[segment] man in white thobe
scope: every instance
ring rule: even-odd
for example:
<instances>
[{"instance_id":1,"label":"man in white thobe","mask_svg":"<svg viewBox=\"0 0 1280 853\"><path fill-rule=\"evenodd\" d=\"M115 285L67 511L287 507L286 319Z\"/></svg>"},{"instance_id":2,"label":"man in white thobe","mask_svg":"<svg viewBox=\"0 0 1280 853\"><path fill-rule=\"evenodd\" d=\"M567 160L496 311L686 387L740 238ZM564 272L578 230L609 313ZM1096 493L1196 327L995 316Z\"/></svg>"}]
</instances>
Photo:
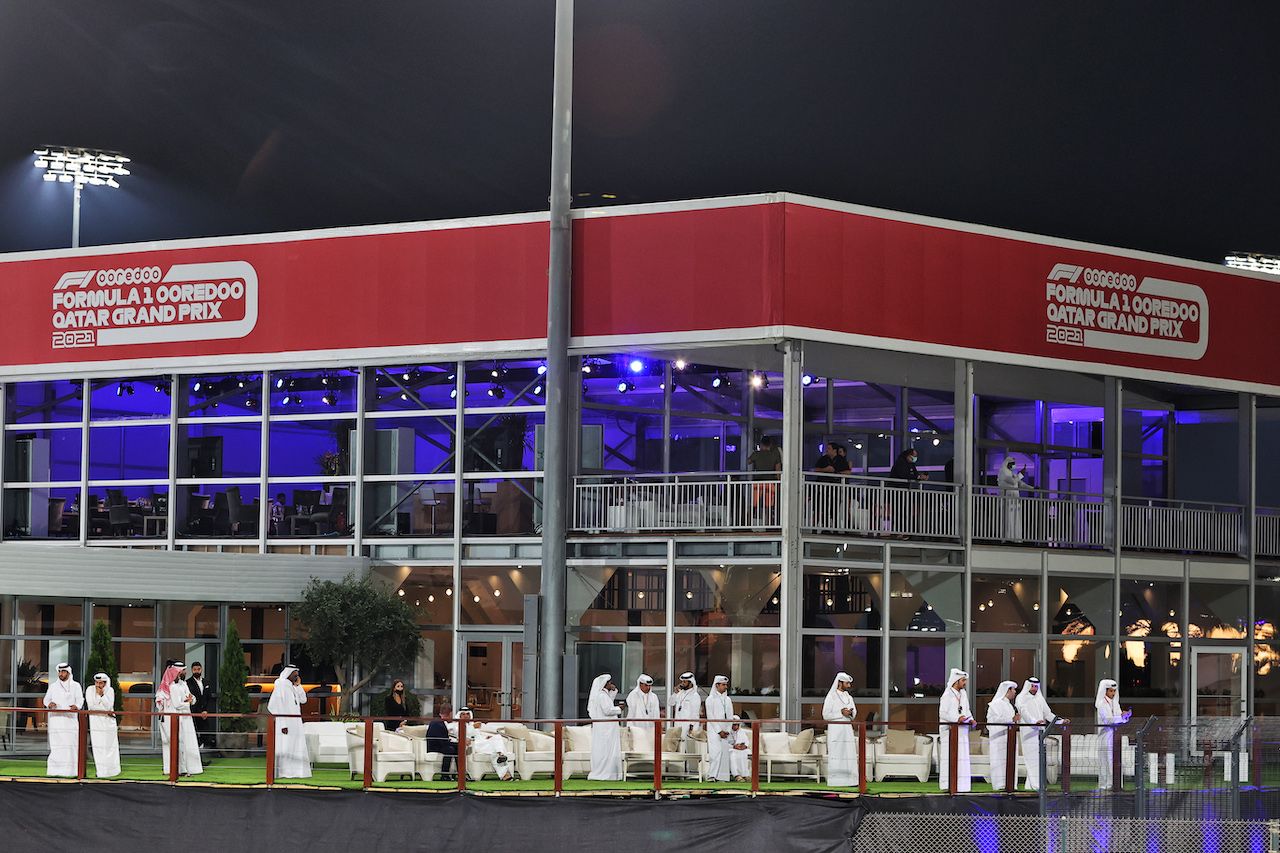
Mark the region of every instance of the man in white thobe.
<instances>
[{"instance_id":1,"label":"man in white thobe","mask_svg":"<svg viewBox=\"0 0 1280 853\"><path fill-rule=\"evenodd\" d=\"M274 684L268 703L268 710L272 714L275 731L275 778L310 778L312 773L301 714L303 705L306 701L306 691L301 687L299 672L295 666L286 666Z\"/></svg>"},{"instance_id":2,"label":"man in white thobe","mask_svg":"<svg viewBox=\"0 0 1280 853\"><path fill-rule=\"evenodd\" d=\"M1014 727L1007 724L1019 722L1021 718L1014 704L1017 688L1016 682L1003 680L999 685L993 698L989 704L986 719L989 738L989 756L991 783L996 791L1005 790L1007 780L1006 769L1007 764L1008 746L1012 745L1016 754L1018 740L1009 736Z\"/></svg>"},{"instance_id":3,"label":"man in white thobe","mask_svg":"<svg viewBox=\"0 0 1280 853\"><path fill-rule=\"evenodd\" d=\"M751 736L749 730L741 724L739 716L735 715L733 721L732 750L730 756L730 762L733 781L740 782L749 781L750 771L750 758Z\"/></svg>"},{"instance_id":4,"label":"man in white thobe","mask_svg":"<svg viewBox=\"0 0 1280 853\"><path fill-rule=\"evenodd\" d=\"M628 727L632 730L633 746L638 749L653 747L655 721L660 721L662 717L661 703L657 695L652 689L653 679L645 673L638 677L636 687L631 691L626 700ZM643 745L637 742L642 738L646 740Z\"/></svg>"},{"instance_id":5,"label":"man in white thobe","mask_svg":"<svg viewBox=\"0 0 1280 853\"><path fill-rule=\"evenodd\" d=\"M495 732L488 732L481 729L482 722L478 720L473 721L470 709L464 706L458 713L458 721L459 731L464 733L467 743L467 778L474 780L478 780L491 770L500 781L512 781L514 777L514 763L512 759L513 752L509 749L505 737Z\"/></svg>"},{"instance_id":6,"label":"man in white thobe","mask_svg":"<svg viewBox=\"0 0 1280 853\"><path fill-rule=\"evenodd\" d=\"M840 724L852 722L856 717L856 706L851 694L852 678L847 672L838 672L824 702L823 709L823 719L834 724L827 727L828 761L828 787L850 787L858 785L856 754L857 732L853 726Z\"/></svg>"},{"instance_id":7,"label":"man in white thobe","mask_svg":"<svg viewBox=\"0 0 1280 853\"><path fill-rule=\"evenodd\" d=\"M1114 732L1117 727L1129 721L1132 711L1123 711L1120 704L1117 681L1105 678L1099 684L1095 705L1097 732L1099 743L1098 759L1099 765L1098 781L1100 790L1111 790L1113 783L1114 748L1115 744Z\"/></svg>"},{"instance_id":8,"label":"man in white thobe","mask_svg":"<svg viewBox=\"0 0 1280 853\"><path fill-rule=\"evenodd\" d=\"M70 664L62 663L57 666L57 678L51 681L44 697L43 705L49 712L47 716L47 732L50 754L47 763L47 775L52 776L78 776L78 737L79 727L77 711L84 706L84 694L80 685L73 679Z\"/></svg>"},{"instance_id":9,"label":"man in white thobe","mask_svg":"<svg viewBox=\"0 0 1280 853\"><path fill-rule=\"evenodd\" d=\"M702 701L692 672L683 672L680 677L677 692L669 699L668 708L671 720L682 729L682 739L687 739L688 732L700 730L701 725L699 721L702 714Z\"/></svg>"},{"instance_id":10,"label":"man in white thobe","mask_svg":"<svg viewBox=\"0 0 1280 853\"><path fill-rule=\"evenodd\" d=\"M601 781L622 781L623 771L619 720L623 711L616 703L617 690L609 674L603 674L594 679L587 703L588 716L593 720L592 729L591 770L587 779Z\"/></svg>"},{"instance_id":11,"label":"man in white thobe","mask_svg":"<svg viewBox=\"0 0 1280 853\"><path fill-rule=\"evenodd\" d=\"M181 776L197 775L203 772L198 741L190 711L193 698L184 678L185 663L178 661L172 663L165 671L156 695L156 708L163 716L158 717L162 743L162 761L163 773L167 776L170 772L170 758L171 714L178 718L178 769Z\"/></svg>"},{"instance_id":12,"label":"man in white thobe","mask_svg":"<svg viewBox=\"0 0 1280 853\"><path fill-rule=\"evenodd\" d=\"M1025 790L1038 790L1040 785L1039 770L1040 741L1039 737L1042 727L1058 719L1049 707L1041 690L1041 684L1038 678L1032 677L1026 680L1016 699L1015 706L1023 724L1032 724L1019 727L1024 759L1027 770Z\"/></svg>"},{"instance_id":13,"label":"man in white thobe","mask_svg":"<svg viewBox=\"0 0 1280 853\"><path fill-rule=\"evenodd\" d=\"M97 778L109 778L121 774L117 726L115 714L115 695L107 673L100 672L94 675L94 683L86 695L86 708L89 712L89 731L96 774Z\"/></svg>"},{"instance_id":14,"label":"man in white thobe","mask_svg":"<svg viewBox=\"0 0 1280 853\"><path fill-rule=\"evenodd\" d=\"M967 792L971 791L971 771L969 730L973 722L967 695L967 673L958 669L952 669L948 678L948 685L940 700L939 707L940 732L939 745L940 790L948 791L950 786L950 752L951 738L956 736L957 748L957 792ZM954 723L960 726L947 725Z\"/></svg>"},{"instance_id":15,"label":"man in white thobe","mask_svg":"<svg viewBox=\"0 0 1280 853\"><path fill-rule=\"evenodd\" d=\"M1005 461L997 475L997 484L1003 497L1005 521L1005 540L1015 542L1021 542L1023 538L1022 509L1020 494L1023 485L1025 465L1021 472L1015 470L1016 459L1010 455Z\"/></svg>"},{"instance_id":16,"label":"man in white thobe","mask_svg":"<svg viewBox=\"0 0 1280 853\"><path fill-rule=\"evenodd\" d=\"M713 687L705 702L705 709L707 722L708 775L711 781L728 782L731 778L731 756L733 745L732 719L734 715L732 702L728 695L729 681L726 676L716 675L713 681Z\"/></svg>"}]
</instances>

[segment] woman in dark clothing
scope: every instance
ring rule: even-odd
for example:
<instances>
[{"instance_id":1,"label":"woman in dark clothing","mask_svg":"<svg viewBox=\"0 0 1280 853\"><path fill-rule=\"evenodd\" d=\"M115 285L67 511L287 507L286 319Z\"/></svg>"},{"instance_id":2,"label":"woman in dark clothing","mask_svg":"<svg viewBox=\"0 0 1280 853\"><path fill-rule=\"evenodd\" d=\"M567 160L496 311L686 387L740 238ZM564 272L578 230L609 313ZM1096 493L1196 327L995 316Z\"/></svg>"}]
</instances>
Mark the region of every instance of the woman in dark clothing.
<instances>
[{"instance_id":1,"label":"woman in dark clothing","mask_svg":"<svg viewBox=\"0 0 1280 853\"><path fill-rule=\"evenodd\" d=\"M404 692L404 682L398 679L394 682L392 691L386 698L384 704L384 715L386 719L384 724L390 731L398 728L409 715Z\"/></svg>"}]
</instances>

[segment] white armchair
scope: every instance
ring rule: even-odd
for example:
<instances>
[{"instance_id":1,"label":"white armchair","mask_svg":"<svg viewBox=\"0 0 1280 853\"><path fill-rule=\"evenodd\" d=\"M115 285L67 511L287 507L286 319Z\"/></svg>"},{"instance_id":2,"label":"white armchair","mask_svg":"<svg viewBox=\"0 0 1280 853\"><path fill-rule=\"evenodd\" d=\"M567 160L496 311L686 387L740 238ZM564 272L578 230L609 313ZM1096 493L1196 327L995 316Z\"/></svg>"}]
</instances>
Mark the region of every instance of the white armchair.
<instances>
[{"instance_id":1,"label":"white armchair","mask_svg":"<svg viewBox=\"0 0 1280 853\"><path fill-rule=\"evenodd\" d=\"M411 741L408 737L383 730L380 723L374 723L374 734L372 776L376 782L383 782L390 775L408 776L411 781L415 774L415 759ZM349 725L346 730L348 761L352 778L364 774L364 725Z\"/></svg>"},{"instance_id":2,"label":"white armchair","mask_svg":"<svg viewBox=\"0 0 1280 853\"><path fill-rule=\"evenodd\" d=\"M652 774L655 748L653 731L627 726L622 729L624 779L631 775ZM664 777L673 773L687 778L698 774L703 759L699 754L682 751L681 728L672 726L664 732L661 750Z\"/></svg>"},{"instance_id":3,"label":"white armchair","mask_svg":"<svg viewBox=\"0 0 1280 853\"><path fill-rule=\"evenodd\" d=\"M349 760L345 734L346 724L340 721L311 721L302 723L308 750L309 759L312 764L333 763L348 764Z\"/></svg>"},{"instance_id":4,"label":"white armchair","mask_svg":"<svg viewBox=\"0 0 1280 853\"><path fill-rule=\"evenodd\" d=\"M919 735L910 730L890 729L884 736L870 745L872 755L871 772L872 779L877 782L889 777L903 777L912 776L922 783L928 780L932 767L933 740L929 737Z\"/></svg>"}]
</instances>

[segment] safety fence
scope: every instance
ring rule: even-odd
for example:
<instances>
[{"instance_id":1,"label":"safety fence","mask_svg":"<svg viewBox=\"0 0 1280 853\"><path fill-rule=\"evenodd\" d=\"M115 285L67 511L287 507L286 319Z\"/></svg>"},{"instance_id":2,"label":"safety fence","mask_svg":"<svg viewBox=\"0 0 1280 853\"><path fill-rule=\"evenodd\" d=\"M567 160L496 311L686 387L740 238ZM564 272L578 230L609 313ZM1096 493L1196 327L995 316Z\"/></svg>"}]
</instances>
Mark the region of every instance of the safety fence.
<instances>
[{"instance_id":1,"label":"safety fence","mask_svg":"<svg viewBox=\"0 0 1280 853\"><path fill-rule=\"evenodd\" d=\"M916 853L923 849L936 853L1154 853L1203 853L1209 851L1240 853L1280 853L1280 822L1212 820L1202 821L1139 819L1108 814L1051 817L1008 815L936 814L917 812L875 812L866 815L853 839L852 853Z\"/></svg>"},{"instance_id":2,"label":"safety fence","mask_svg":"<svg viewBox=\"0 0 1280 853\"><path fill-rule=\"evenodd\" d=\"M1241 526L1244 507L1232 504L1218 504L1152 499L1124 498L1122 502L1123 522L1122 547L1130 549L1219 554L1237 554L1241 545Z\"/></svg>"},{"instance_id":3,"label":"safety fence","mask_svg":"<svg viewBox=\"0 0 1280 853\"><path fill-rule=\"evenodd\" d=\"M873 477L806 474L803 484L801 528L810 531L893 537L917 537L953 540L959 537L957 506L958 487L945 483L909 483L905 481Z\"/></svg>"},{"instance_id":4,"label":"safety fence","mask_svg":"<svg viewBox=\"0 0 1280 853\"><path fill-rule=\"evenodd\" d=\"M1032 544L1049 547L1100 548L1105 546L1108 514L1108 505L1104 496L1092 494L1058 493L1051 495L1034 494L1002 495L999 489L977 488L972 496L974 540Z\"/></svg>"},{"instance_id":5,"label":"safety fence","mask_svg":"<svg viewBox=\"0 0 1280 853\"><path fill-rule=\"evenodd\" d=\"M572 529L588 532L644 532L682 530L722 531L741 529L775 529L779 526L778 503L780 476L777 472L737 473L712 472L685 474L640 474L614 478L600 477L575 478Z\"/></svg>"}]
</instances>

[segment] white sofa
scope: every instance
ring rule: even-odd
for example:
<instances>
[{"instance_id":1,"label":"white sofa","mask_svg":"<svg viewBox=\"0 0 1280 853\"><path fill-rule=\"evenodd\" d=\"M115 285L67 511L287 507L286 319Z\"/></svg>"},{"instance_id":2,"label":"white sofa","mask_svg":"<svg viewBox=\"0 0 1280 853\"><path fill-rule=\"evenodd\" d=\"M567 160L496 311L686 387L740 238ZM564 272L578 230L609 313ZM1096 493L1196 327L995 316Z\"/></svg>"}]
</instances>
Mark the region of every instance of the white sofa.
<instances>
[{"instance_id":1,"label":"white sofa","mask_svg":"<svg viewBox=\"0 0 1280 853\"><path fill-rule=\"evenodd\" d=\"M425 736L427 725L411 726L406 725L397 732L408 738L410 742L414 756L415 768L415 774L424 781L433 781L437 775L443 775L443 766L444 754L432 751L429 747Z\"/></svg>"},{"instance_id":2,"label":"white sofa","mask_svg":"<svg viewBox=\"0 0 1280 853\"><path fill-rule=\"evenodd\" d=\"M771 782L773 775L800 777L812 777L815 782L821 783L823 763L825 759L822 742L815 738L813 729L806 729L798 734L783 732L761 732L760 737L760 747L759 762L767 782Z\"/></svg>"},{"instance_id":3,"label":"white sofa","mask_svg":"<svg viewBox=\"0 0 1280 853\"><path fill-rule=\"evenodd\" d=\"M346 723L339 721L311 721L302 723L310 761L313 765L328 763L348 765L349 759L346 738Z\"/></svg>"},{"instance_id":4,"label":"white sofa","mask_svg":"<svg viewBox=\"0 0 1280 853\"><path fill-rule=\"evenodd\" d=\"M704 755L697 752L686 752L680 735L682 727L672 726L664 730L661 751L663 777L674 776L703 779L703 769ZM652 776L655 745L652 730L623 727L621 736L623 753L624 777L645 775Z\"/></svg>"},{"instance_id":5,"label":"white sofa","mask_svg":"<svg viewBox=\"0 0 1280 853\"><path fill-rule=\"evenodd\" d=\"M909 730L889 729L884 736L870 742L871 762L871 778L878 782L890 777L914 777L920 782L926 782L932 770L933 754L933 740Z\"/></svg>"},{"instance_id":6,"label":"white sofa","mask_svg":"<svg viewBox=\"0 0 1280 853\"><path fill-rule=\"evenodd\" d=\"M407 737L383 730L381 723L374 723L374 740L372 774L374 781L383 782L390 775L408 776L411 781L415 774L415 758L411 741ZM346 726L346 737L349 767L352 779L364 773L365 728L363 724Z\"/></svg>"}]
</instances>

